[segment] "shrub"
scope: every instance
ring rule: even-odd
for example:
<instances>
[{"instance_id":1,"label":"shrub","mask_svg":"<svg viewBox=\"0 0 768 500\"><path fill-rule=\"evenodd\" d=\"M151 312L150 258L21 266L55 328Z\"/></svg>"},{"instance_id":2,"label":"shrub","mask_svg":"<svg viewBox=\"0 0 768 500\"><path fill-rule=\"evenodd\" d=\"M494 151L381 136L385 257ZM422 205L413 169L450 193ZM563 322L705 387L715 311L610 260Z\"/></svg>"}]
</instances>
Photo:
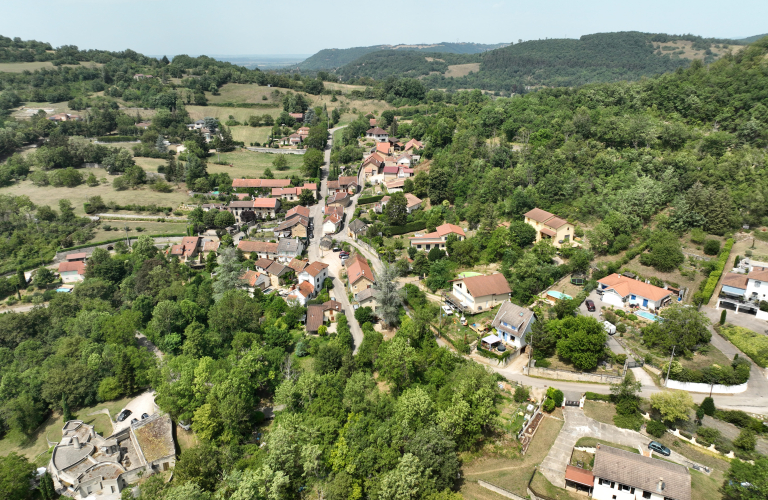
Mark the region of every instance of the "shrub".
<instances>
[{"instance_id":1,"label":"shrub","mask_svg":"<svg viewBox=\"0 0 768 500\"><path fill-rule=\"evenodd\" d=\"M255 425L258 425L265 420L265 416L264 413L260 411L256 411L253 416Z\"/></svg>"},{"instance_id":2,"label":"shrub","mask_svg":"<svg viewBox=\"0 0 768 500\"><path fill-rule=\"evenodd\" d=\"M514 400L519 403L525 401L529 398L529 393L528 389L523 386L517 386L514 393Z\"/></svg>"},{"instance_id":3,"label":"shrub","mask_svg":"<svg viewBox=\"0 0 768 500\"><path fill-rule=\"evenodd\" d=\"M641 430L643 419L639 414L636 413L632 415L620 415L618 414L613 416L614 423L617 427L629 429L637 431Z\"/></svg>"},{"instance_id":4,"label":"shrub","mask_svg":"<svg viewBox=\"0 0 768 500\"><path fill-rule=\"evenodd\" d=\"M712 397L705 397L700 406L706 415L711 416L715 416L716 409L714 401Z\"/></svg>"},{"instance_id":5,"label":"shrub","mask_svg":"<svg viewBox=\"0 0 768 500\"><path fill-rule=\"evenodd\" d=\"M690 440L693 437L692 434L682 430L680 430L679 433L681 436L685 438Z\"/></svg>"},{"instance_id":6,"label":"shrub","mask_svg":"<svg viewBox=\"0 0 768 500\"><path fill-rule=\"evenodd\" d=\"M549 368L551 366L551 362L548 360L546 359L536 360L536 367L547 368Z\"/></svg>"},{"instance_id":7,"label":"shrub","mask_svg":"<svg viewBox=\"0 0 768 500\"><path fill-rule=\"evenodd\" d=\"M720 334L732 343L739 349L750 357L755 363L764 368L768 366L768 336L760 335L755 332L745 328L732 325L724 325L720 330Z\"/></svg>"},{"instance_id":8,"label":"shrub","mask_svg":"<svg viewBox=\"0 0 768 500\"><path fill-rule=\"evenodd\" d=\"M553 387L549 387L547 391L547 398L551 398L554 402L556 407L561 407L564 399L564 395L562 391Z\"/></svg>"},{"instance_id":9,"label":"shrub","mask_svg":"<svg viewBox=\"0 0 768 500\"><path fill-rule=\"evenodd\" d=\"M617 315L612 311L609 310L604 313L604 318L611 323L615 324L617 321Z\"/></svg>"},{"instance_id":10,"label":"shrub","mask_svg":"<svg viewBox=\"0 0 768 500\"><path fill-rule=\"evenodd\" d=\"M546 399L543 405L543 408L545 412L551 413L555 408L555 404L554 400L547 398L549 399Z\"/></svg>"},{"instance_id":11,"label":"shrub","mask_svg":"<svg viewBox=\"0 0 768 500\"><path fill-rule=\"evenodd\" d=\"M744 412L739 410L717 410L715 413L715 417L726 422L731 423L739 427L744 428L750 426L752 418Z\"/></svg>"},{"instance_id":12,"label":"shrub","mask_svg":"<svg viewBox=\"0 0 768 500\"><path fill-rule=\"evenodd\" d=\"M698 228L694 228L691 232L691 241L696 244L700 244L703 243L706 237L706 234L702 229Z\"/></svg>"},{"instance_id":13,"label":"shrub","mask_svg":"<svg viewBox=\"0 0 768 500\"><path fill-rule=\"evenodd\" d=\"M715 449L719 452L723 454L727 454L731 452L732 450L731 446L727 443L723 442L717 442L719 443L715 443Z\"/></svg>"},{"instance_id":14,"label":"shrub","mask_svg":"<svg viewBox=\"0 0 768 500\"><path fill-rule=\"evenodd\" d=\"M618 323L616 326L617 330L620 334L626 333L627 329L627 328L626 324L622 323Z\"/></svg>"},{"instance_id":15,"label":"shrub","mask_svg":"<svg viewBox=\"0 0 768 500\"><path fill-rule=\"evenodd\" d=\"M661 438L665 434L667 429L665 425L661 422L654 420L652 420L646 423L646 432L651 435L657 438Z\"/></svg>"},{"instance_id":16,"label":"shrub","mask_svg":"<svg viewBox=\"0 0 768 500\"><path fill-rule=\"evenodd\" d=\"M591 392L586 392L584 397L588 400L599 401L604 401L608 402L612 401L612 396L609 394L602 394Z\"/></svg>"},{"instance_id":17,"label":"shrub","mask_svg":"<svg viewBox=\"0 0 768 500\"><path fill-rule=\"evenodd\" d=\"M624 318L626 315L626 313L622 310L616 310L615 313L618 316Z\"/></svg>"},{"instance_id":18,"label":"shrub","mask_svg":"<svg viewBox=\"0 0 768 500\"><path fill-rule=\"evenodd\" d=\"M632 314L628 314L626 317L626 319L632 322L634 322L638 319L636 315Z\"/></svg>"},{"instance_id":19,"label":"shrub","mask_svg":"<svg viewBox=\"0 0 768 500\"><path fill-rule=\"evenodd\" d=\"M716 255L719 253L721 245L719 241L714 239L710 239L705 241L704 248L704 253L707 255Z\"/></svg>"},{"instance_id":20,"label":"shrub","mask_svg":"<svg viewBox=\"0 0 768 500\"><path fill-rule=\"evenodd\" d=\"M757 442L755 434L752 430L748 429L743 429L737 438L733 442L734 446L742 450L747 451L754 451Z\"/></svg>"},{"instance_id":21,"label":"shrub","mask_svg":"<svg viewBox=\"0 0 768 500\"><path fill-rule=\"evenodd\" d=\"M696 431L697 437L697 442L701 437L701 440L705 441L710 444L716 442L720 437L720 431L716 429L707 427L701 427Z\"/></svg>"}]
</instances>

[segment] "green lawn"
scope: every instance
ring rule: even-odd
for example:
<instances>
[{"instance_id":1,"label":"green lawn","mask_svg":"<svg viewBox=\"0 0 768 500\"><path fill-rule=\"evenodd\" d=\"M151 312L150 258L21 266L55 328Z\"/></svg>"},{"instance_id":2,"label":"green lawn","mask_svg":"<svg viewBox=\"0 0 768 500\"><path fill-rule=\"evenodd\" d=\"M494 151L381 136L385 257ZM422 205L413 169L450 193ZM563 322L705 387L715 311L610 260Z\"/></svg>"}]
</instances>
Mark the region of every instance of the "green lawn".
<instances>
[{"instance_id":1,"label":"green lawn","mask_svg":"<svg viewBox=\"0 0 768 500\"><path fill-rule=\"evenodd\" d=\"M613 417L616 413L615 405L611 403L586 400L584 406L584 412L586 416L601 422L613 425L614 424Z\"/></svg>"},{"instance_id":2,"label":"green lawn","mask_svg":"<svg viewBox=\"0 0 768 500\"><path fill-rule=\"evenodd\" d=\"M121 221L114 220L110 221L103 221L94 233L94 237L91 241L95 243L101 241L109 240L126 236L125 226L129 228L128 234L130 238L135 238L143 234L153 235L164 234L179 234L186 233L187 224L183 222L159 222L137 221ZM108 225L115 229L108 231L104 229L104 225ZM142 227L144 232L137 232L136 227Z\"/></svg>"},{"instance_id":3,"label":"green lawn","mask_svg":"<svg viewBox=\"0 0 768 500\"><path fill-rule=\"evenodd\" d=\"M252 127L245 125L241 126L236 126L230 127L231 132L234 140L243 142L245 146L249 146L254 143L264 144L269 138L272 128L270 127Z\"/></svg>"},{"instance_id":4,"label":"green lawn","mask_svg":"<svg viewBox=\"0 0 768 500\"><path fill-rule=\"evenodd\" d=\"M301 176L300 168L303 163L303 155L288 154L283 155L287 161L288 166L288 170L279 171L274 168L272 163L279 154L265 153L259 153L246 150L240 150L229 153L214 154L210 159L207 167L209 174L225 172L229 174L232 179L244 177L257 178L262 176L264 171L269 168L276 178L283 178L295 175ZM219 165L212 163L218 160L229 163L234 166L232 168L227 165Z\"/></svg>"}]
</instances>

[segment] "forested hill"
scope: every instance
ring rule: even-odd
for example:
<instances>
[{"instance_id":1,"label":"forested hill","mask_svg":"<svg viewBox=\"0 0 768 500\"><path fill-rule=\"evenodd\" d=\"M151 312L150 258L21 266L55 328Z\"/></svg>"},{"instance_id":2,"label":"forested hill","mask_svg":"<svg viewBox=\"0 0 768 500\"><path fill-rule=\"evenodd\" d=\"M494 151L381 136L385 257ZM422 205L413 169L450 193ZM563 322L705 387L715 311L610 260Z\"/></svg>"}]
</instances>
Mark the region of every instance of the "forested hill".
<instances>
[{"instance_id":1,"label":"forested hill","mask_svg":"<svg viewBox=\"0 0 768 500\"><path fill-rule=\"evenodd\" d=\"M391 51L404 54L411 52L427 52L461 54L476 54L506 46L504 43L497 44L455 43L442 42L437 44L395 45L380 45L364 47L357 47L346 49L324 49L304 61L298 65L298 69L310 71L339 68L368 54L381 51Z\"/></svg>"},{"instance_id":2,"label":"forested hill","mask_svg":"<svg viewBox=\"0 0 768 500\"><path fill-rule=\"evenodd\" d=\"M765 34L757 35L740 39L736 40L739 42L745 43L751 43L756 41L767 36L768 36L768 33L763 33Z\"/></svg>"},{"instance_id":3,"label":"forested hill","mask_svg":"<svg viewBox=\"0 0 768 500\"><path fill-rule=\"evenodd\" d=\"M429 87L449 89L474 88L499 91L519 92L528 86L575 86L589 83L634 80L657 75L687 66L692 59L701 59L707 64L732 50L741 48L736 41L687 35L683 36L634 32L587 34L579 39L553 39L524 42L474 55L453 55L452 60L436 61L434 54L422 54L402 52L375 53L364 55L336 71L344 79L350 81L360 77L385 78L392 75L420 76ZM476 67L465 66L463 71L456 71L456 65L479 63Z\"/></svg>"}]
</instances>

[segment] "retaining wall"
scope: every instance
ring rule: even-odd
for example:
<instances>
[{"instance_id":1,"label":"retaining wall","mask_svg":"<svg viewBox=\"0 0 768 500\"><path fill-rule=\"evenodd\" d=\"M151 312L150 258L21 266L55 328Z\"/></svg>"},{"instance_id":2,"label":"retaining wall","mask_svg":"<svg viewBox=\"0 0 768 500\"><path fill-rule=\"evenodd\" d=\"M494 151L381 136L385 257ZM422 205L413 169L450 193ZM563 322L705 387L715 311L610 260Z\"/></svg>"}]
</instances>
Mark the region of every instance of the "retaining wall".
<instances>
[{"instance_id":1,"label":"retaining wall","mask_svg":"<svg viewBox=\"0 0 768 500\"><path fill-rule=\"evenodd\" d=\"M697 383L683 382L672 380L668 380L665 387L672 389L678 389L690 392L711 394L739 394L745 392L748 387L748 383L737 385L729 386L717 384L713 385L702 383Z\"/></svg>"},{"instance_id":2,"label":"retaining wall","mask_svg":"<svg viewBox=\"0 0 768 500\"><path fill-rule=\"evenodd\" d=\"M624 378L616 375L608 375L579 372L575 372L537 367L527 367L523 370L526 375L546 378L558 380L562 380L588 382L610 384L620 383Z\"/></svg>"},{"instance_id":3,"label":"retaining wall","mask_svg":"<svg viewBox=\"0 0 768 500\"><path fill-rule=\"evenodd\" d=\"M503 488L499 487L487 482L482 480L478 480L478 484L482 487L495 492L507 498L510 498L514 500L525 500L525 498L521 496L511 492Z\"/></svg>"}]
</instances>

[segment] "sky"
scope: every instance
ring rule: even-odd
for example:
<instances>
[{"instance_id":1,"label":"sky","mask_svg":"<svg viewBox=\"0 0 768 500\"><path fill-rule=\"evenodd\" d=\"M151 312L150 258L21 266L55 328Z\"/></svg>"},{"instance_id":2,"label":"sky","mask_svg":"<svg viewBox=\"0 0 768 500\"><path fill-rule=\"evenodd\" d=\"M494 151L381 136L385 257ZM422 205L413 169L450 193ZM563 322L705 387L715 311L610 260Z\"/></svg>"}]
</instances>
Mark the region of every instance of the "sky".
<instances>
[{"instance_id":1,"label":"sky","mask_svg":"<svg viewBox=\"0 0 768 500\"><path fill-rule=\"evenodd\" d=\"M384 44L454 42L494 43L564 37L575 38L585 34L616 31L636 31L677 34L688 33L709 37L745 37L768 32L768 0L735 0L731 2L708 0L646 0L629 3L612 0L550 0L546 1L494 0L389 0L380 4L355 0L283 0L268 2L260 0L16 0L4 2L0 23L0 35L50 42L53 46L76 45L82 49L122 50L129 48L145 54L170 56L178 54L201 55L312 54L324 48L343 48Z\"/></svg>"}]
</instances>

